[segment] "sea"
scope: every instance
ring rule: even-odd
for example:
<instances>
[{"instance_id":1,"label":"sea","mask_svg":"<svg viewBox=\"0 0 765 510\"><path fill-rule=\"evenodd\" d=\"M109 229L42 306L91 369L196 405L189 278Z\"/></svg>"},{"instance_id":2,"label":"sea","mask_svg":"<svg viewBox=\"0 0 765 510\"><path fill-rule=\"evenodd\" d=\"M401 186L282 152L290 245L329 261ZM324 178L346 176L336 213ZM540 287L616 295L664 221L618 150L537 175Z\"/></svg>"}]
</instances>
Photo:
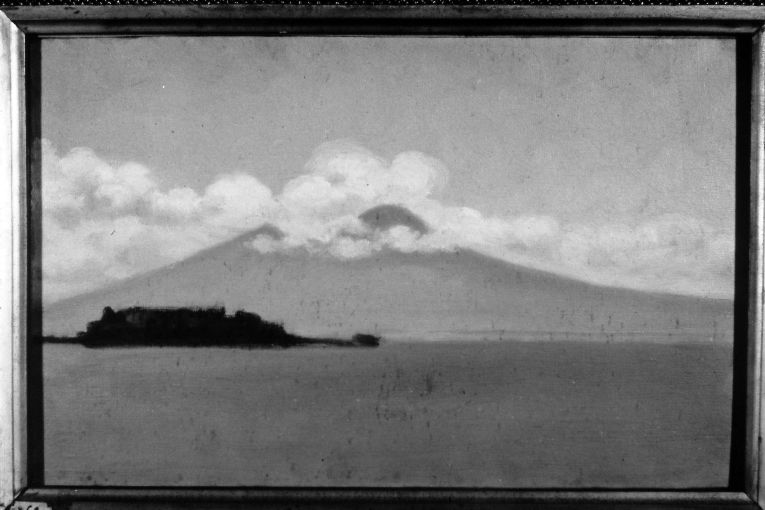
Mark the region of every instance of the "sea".
<instances>
[{"instance_id":1,"label":"sea","mask_svg":"<svg viewBox=\"0 0 765 510\"><path fill-rule=\"evenodd\" d=\"M732 349L730 342L660 338L589 338L530 340L501 335L494 339L472 338L462 341L385 341L378 348L305 347L284 349L198 348L88 348L72 344L44 345L44 483L51 485L113 486L422 487L543 488L628 488L637 489L718 488L727 485L731 433Z\"/></svg>"}]
</instances>

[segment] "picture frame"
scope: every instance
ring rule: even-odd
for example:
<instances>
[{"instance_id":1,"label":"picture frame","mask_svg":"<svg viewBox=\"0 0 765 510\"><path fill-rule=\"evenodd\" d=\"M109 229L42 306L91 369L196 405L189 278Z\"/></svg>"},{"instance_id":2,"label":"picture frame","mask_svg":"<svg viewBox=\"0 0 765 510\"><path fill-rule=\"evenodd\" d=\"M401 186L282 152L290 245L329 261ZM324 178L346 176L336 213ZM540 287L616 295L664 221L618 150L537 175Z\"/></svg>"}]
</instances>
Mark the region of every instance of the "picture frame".
<instances>
[{"instance_id":1,"label":"picture frame","mask_svg":"<svg viewBox=\"0 0 765 510\"><path fill-rule=\"evenodd\" d=\"M550 6L533 3L462 4L382 3L374 4L295 2L278 4L68 5L0 6L0 166L0 225L0 434L0 506L16 508L175 507L352 508L694 508L765 508L763 453L762 389L763 309L765 305L765 101L765 7L742 5L561 5ZM525 490L483 489L387 489L227 488L54 487L42 485L41 420L42 393L41 344L29 340L41 335L40 261L33 256L40 246L40 129L40 41L47 37L129 37L172 34L185 35L452 35L530 36L589 35L664 37L733 37L737 39L736 252L734 339L734 410L730 486L724 491Z\"/></svg>"}]
</instances>

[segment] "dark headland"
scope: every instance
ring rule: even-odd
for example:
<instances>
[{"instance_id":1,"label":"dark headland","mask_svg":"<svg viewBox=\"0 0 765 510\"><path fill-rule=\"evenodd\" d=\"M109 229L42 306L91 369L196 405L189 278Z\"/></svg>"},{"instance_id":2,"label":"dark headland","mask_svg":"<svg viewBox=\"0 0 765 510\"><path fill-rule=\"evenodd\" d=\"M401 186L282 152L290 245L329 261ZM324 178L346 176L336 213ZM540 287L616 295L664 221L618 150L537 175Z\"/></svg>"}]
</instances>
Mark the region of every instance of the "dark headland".
<instances>
[{"instance_id":1,"label":"dark headland","mask_svg":"<svg viewBox=\"0 0 765 510\"><path fill-rule=\"evenodd\" d=\"M103 309L102 318L88 323L86 329L73 337L45 336L44 341L50 343L78 343L90 348L139 346L196 347L216 346L223 347L280 348L316 345L344 347L378 347L380 340L378 336L360 333L349 339L319 338L305 337L287 332L281 324L266 321L256 314L240 310L228 316L224 307L199 308L183 307L164 308L160 307L131 307L115 311L108 306Z\"/></svg>"}]
</instances>

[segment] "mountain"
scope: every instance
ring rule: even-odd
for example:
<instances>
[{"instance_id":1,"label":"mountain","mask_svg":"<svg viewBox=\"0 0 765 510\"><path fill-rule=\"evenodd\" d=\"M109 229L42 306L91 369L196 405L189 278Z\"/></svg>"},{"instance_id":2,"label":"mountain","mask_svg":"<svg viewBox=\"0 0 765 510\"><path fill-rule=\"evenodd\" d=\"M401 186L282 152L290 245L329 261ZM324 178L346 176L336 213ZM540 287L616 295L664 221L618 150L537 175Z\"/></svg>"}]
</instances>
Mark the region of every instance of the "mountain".
<instances>
[{"instance_id":1,"label":"mountain","mask_svg":"<svg viewBox=\"0 0 765 510\"><path fill-rule=\"evenodd\" d=\"M282 239L286 236L283 231L277 227L269 223L266 223L255 229L247 234L245 236L252 239L265 237L277 241Z\"/></svg>"},{"instance_id":2,"label":"mountain","mask_svg":"<svg viewBox=\"0 0 765 510\"><path fill-rule=\"evenodd\" d=\"M424 221L412 212L402 206L385 204L373 207L361 214L358 218L365 224L373 229L380 230L386 230L398 226L403 226L420 235L428 233L430 229Z\"/></svg>"},{"instance_id":3,"label":"mountain","mask_svg":"<svg viewBox=\"0 0 765 510\"><path fill-rule=\"evenodd\" d=\"M199 306L222 305L231 311L240 309L256 313L268 320L282 322L287 329L301 335L348 337L360 331L378 334L389 339L404 338L437 339L479 338L562 339L592 338L608 340L649 339L653 341L690 340L729 341L731 337L733 301L653 293L598 286L498 260L470 250L428 253L403 253L387 249L367 258L344 260L300 250L285 253L259 253L247 245L264 234L278 239L282 234L277 228L267 225L166 267L116 283L108 287L44 307L44 331L46 335L71 335L83 329L88 321L96 319L107 304L115 309L133 306ZM396 207L366 212L361 218L381 229L401 224L427 229L427 225L405 209Z\"/></svg>"}]
</instances>

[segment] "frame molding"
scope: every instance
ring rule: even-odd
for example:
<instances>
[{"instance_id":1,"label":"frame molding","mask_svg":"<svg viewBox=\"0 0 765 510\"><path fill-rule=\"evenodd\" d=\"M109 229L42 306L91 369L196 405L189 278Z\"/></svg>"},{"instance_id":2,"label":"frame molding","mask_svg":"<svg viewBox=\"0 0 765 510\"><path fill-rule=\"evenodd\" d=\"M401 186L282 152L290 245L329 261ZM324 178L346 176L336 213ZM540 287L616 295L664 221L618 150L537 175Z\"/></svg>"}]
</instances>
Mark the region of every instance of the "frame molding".
<instances>
[{"instance_id":1,"label":"frame molding","mask_svg":"<svg viewBox=\"0 0 765 510\"><path fill-rule=\"evenodd\" d=\"M6 504L26 486L26 383L25 379L26 313L26 273L25 269L26 247L25 234L26 184L25 120L24 33L0 13L0 169L0 225L0 333L0 435L0 506Z\"/></svg>"},{"instance_id":2,"label":"frame molding","mask_svg":"<svg viewBox=\"0 0 765 510\"><path fill-rule=\"evenodd\" d=\"M0 7L0 509L15 502L40 502L67 507L74 503L93 506L154 504L188 506L256 504L264 508L432 508L436 507L491 508L552 506L556 508L765 508L765 450L760 446L765 432L763 397L763 314L765 310L765 33L765 6L683 6L575 5L557 6L507 5L379 5L357 6L338 4L323 5L153 5ZM737 249L737 301L737 307L744 310L734 345L736 369L745 371L734 379L734 388L743 389L735 411L742 419L741 480L726 491L497 490L241 488L122 488L29 486L35 456L28 458L27 430L37 430L26 418L36 414L31 398L40 396L39 388L31 391L40 371L27 371L27 361L41 361L26 339L34 334L27 324L34 314L35 288L28 286L28 278L39 271L28 258L28 247L38 242L27 219L32 196L39 195L38 178L30 169L36 165L35 115L28 103L35 91L33 53L40 38L86 36L124 37L165 34L338 35L440 35L464 30L469 34L496 35L589 35L728 36L751 46L751 86L746 85L747 126L739 126L737 147L739 188L748 188L736 218L746 218L745 230L736 233L749 239ZM27 405L27 375L31 389Z\"/></svg>"},{"instance_id":3,"label":"frame molding","mask_svg":"<svg viewBox=\"0 0 765 510\"><path fill-rule=\"evenodd\" d=\"M765 34L760 30L753 39L751 109L750 217L749 234L750 238L749 257L749 293L747 359L748 363L747 386L750 393L747 400L747 432L749 448L747 453L744 489L761 507L765 507L765 473L762 468L765 455L761 443L765 430L762 401L763 397L763 313L765 309L763 270L765 263L764 252L765 230Z\"/></svg>"}]
</instances>

